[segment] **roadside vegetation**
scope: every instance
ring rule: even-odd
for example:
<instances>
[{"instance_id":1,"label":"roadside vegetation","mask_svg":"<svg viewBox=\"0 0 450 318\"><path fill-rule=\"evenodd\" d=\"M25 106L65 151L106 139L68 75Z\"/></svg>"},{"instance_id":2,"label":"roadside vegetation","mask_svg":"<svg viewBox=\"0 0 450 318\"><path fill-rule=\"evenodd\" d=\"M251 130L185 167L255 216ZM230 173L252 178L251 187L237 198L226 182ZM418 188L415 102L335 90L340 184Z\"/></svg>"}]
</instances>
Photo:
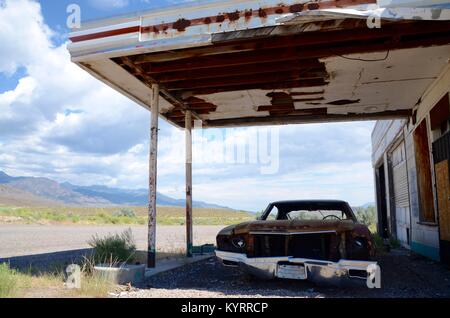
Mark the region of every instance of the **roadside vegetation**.
<instances>
[{"instance_id":1,"label":"roadside vegetation","mask_svg":"<svg viewBox=\"0 0 450 318\"><path fill-rule=\"evenodd\" d=\"M89 264L94 264L105 263L109 264L126 263L132 263L136 257L136 244L131 229L129 229L119 234L113 234L103 237L96 235L88 242L93 249L93 253L89 260Z\"/></svg>"},{"instance_id":2,"label":"roadside vegetation","mask_svg":"<svg viewBox=\"0 0 450 318\"><path fill-rule=\"evenodd\" d=\"M111 266L124 263L132 263L136 262L136 248L134 242L134 238L130 228L120 234L111 234L104 237L95 236L88 242L93 248L92 254L79 263L81 270L81 289L67 289L64 283L65 277L64 273L66 265L60 264L47 271L35 271L32 267L25 271L19 271L10 268L8 264L0 264L0 298L31 298L52 297L65 298L81 297L100 298L107 297L109 292L117 290L121 288L105 278L98 275L94 275L93 269L95 265L102 264L107 264Z\"/></svg>"},{"instance_id":3,"label":"roadside vegetation","mask_svg":"<svg viewBox=\"0 0 450 318\"><path fill-rule=\"evenodd\" d=\"M82 280L81 289L67 289L64 285L64 266L61 265L60 268L50 272L36 272L31 268L23 273L16 270L9 268L8 264L0 264L0 298L52 298L56 297L61 298L73 298L84 297L95 298L106 297L109 291L114 290L117 286L101 278L90 275L86 272L82 272Z\"/></svg>"},{"instance_id":4,"label":"roadside vegetation","mask_svg":"<svg viewBox=\"0 0 450 318\"><path fill-rule=\"evenodd\" d=\"M376 233L377 231L377 216L376 209L374 206L370 206L366 208L358 207L360 208L354 208L354 212L356 217L359 222L367 226L372 233Z\"/></svg>"},{"instance_id":5,"label":"roadside vegetation","mask_svg":"<svg viewBox=\"0 0 450 318\"><path fill-rule=\"evenodd\" d=\"M0 207L0 223L51 224L69 224L92 225L143 225L147 224L147 207L82 207L57 206L53 207ZM222 209L198 208L194 208L193 215L194 225L229 225L255 219L255 215L247 212ZM161 225L185 225L185 209L181 207L157 207L157 223Z\"/></svg>"}]
</instances>

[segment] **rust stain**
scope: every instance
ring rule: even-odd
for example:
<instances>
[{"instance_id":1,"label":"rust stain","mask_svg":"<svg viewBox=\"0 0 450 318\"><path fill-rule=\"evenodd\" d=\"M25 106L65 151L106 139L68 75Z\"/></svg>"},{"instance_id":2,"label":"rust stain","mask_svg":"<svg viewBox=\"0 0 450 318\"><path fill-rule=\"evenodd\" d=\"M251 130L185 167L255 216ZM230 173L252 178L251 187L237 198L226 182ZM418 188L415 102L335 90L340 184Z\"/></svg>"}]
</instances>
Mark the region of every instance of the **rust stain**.
<instances>
[{"instance_id":1,"label":"rust stain","mask_svg":"<svg viewBox=\"0 0 450 318\"><path fill-rule=\"evenodd\" d=\"M191 25L191 21L183 18L178 20L173 24L173 28L180 32L186 31L184 30Z\"/></svg>"},{"instance_id":2,"label":"rust stain","mask_svg":"<svg viewBox=\"0 0 450 318\"><path fill-rule=\"evenodd\" d=\"M225 16L223 15L218 15L216 18L216 23L223 23L221 22L225 21Z\"/></svg>"},{"instance_id":3,"label":"rust stain","mask_svg":"<svg viewBox=\"0 0 450 318\"><path fill-rule=\"evenodd\" d=\"M281 2L276 7L261 8L258 10L247 9L243 11L238 11L227 13L223 13L216 16L202 17L189 20L181 19L174 23L163 23L158 25L142 27L141 32L153 32L153 26L160 30L166 27L175 29L179 31L184 31L186 27L191 26L204 25L208 25L214 22L221 23L228 19L231 23L243 16L247 22L253 17L260 17L261 19L265 19L270 15L276 14L279 15L291 12L291 13L300 12L306 10L312 10L342 7L359 4L376 3L376 0L329 0L331 1L315 2L311 2L307 4L300 3L287 6ZM77 41L84 40L84 38L73 38L72 41ZM189 21L190 25L186 25ZM95 35L88 35L95 37Z\"/></svg>"},{"instance_id":4,"label":"rust stain","mask_svg":"<svg viewBox=\"0 0 450 318\"><path fill-rule=\"evenodd\" d=\"M304 7L304 4L294 4L289 7L289 12L294 13L303 11Z\"/></svg>"},{"instance_id":5,"label":"rust stain","mask_svg":"<svg viewBox=\"0 0 450 318\"><path fill-rule=\"evenodd\" d=\"M234 12L228 13L226 14L228 19L232 22L238 20L239 20L240 16L240 14L238 10L237 10Z\"/></svg>"},{"instance_id":6,"label":"rust stain","mask_svg":"<svg viewBox=\"0 0 450 318\"><path fill-rule=\"evenodd\" d=\"M267 13L265 9L261 8L258 10L258 16L261 18L267 18Z\"/></svg>"},{"instance_id":7,"label":"rust stain","mask_svg":"<svg viewBox=\"0 0 450 318\"><path fill-rule=\"evenodd\" d=\"M102 32L69 38L73 42L77 42L113 36L135 32L139 32L143 33L150 32L154 32L154 28L165 31L170 28L172 28L182 32L189 26L206 25L210 24L214 20L218 23L223 23L227 17L231 21L235 21L238 14L240 17L243 13L236 10L236 12L224 14L220 14L217 16L204 17L187 20L183 18L173 23L161 23L156 25L146 26L142 28L138 26ZM316 10L320 8L324 9L329 8L340 8L360 4L367 4L376 3L376 0L330 0L318 3L314 2L306 4L294 4L288 7L281 3L275 7L265 8L260 8L256 13L252 9L248 9L243 12L244 17L247 22L254 16L258 16L263 19L267 18L267 15L300 12L304 10Z\"/></svg>"},{"instance_id":8,"label":"rust stain","mask_svg":"<svg viewBox=\"0 0 450 318\"><path fill-rule=\"evenodd\" d=\"M318 7L320 7L318 3L309 3L307 6L309 11L310 10L316 10L320 8Z\"/></svg>"},{"instance_id":9,"label":"rust stain","mask_svg":"<svg viewBox=\"0 0 450 318\"><path fill-rule=\"evenodd\" d=\"M244 15L245 19L247 22L252 18L253 14L253 10L251 9L249 10L245 10Z\"/></svg>"}]
</instances>

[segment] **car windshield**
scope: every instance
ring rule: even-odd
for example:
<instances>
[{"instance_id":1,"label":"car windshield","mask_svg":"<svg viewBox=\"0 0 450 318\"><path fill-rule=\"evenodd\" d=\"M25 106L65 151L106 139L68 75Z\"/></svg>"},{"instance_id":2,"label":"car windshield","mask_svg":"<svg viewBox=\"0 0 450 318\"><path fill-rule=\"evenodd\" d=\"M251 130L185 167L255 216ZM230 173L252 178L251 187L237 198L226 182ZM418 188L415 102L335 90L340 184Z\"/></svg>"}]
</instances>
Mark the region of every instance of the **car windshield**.
<instances>
[{"instance_id":1,"label":"car windshield","mask_svg":"<svg viewBox=\"0 0 450 318\"><path fill-rule=\"evenodd\" d=\"M347 219L347 218L346 214L342 211L334 210L315 210L311 211L307 210L301 210L297 211L291 211L287 213L286 214L286 218L290 220L308 220L337 219Z\"/></svg>"},{"instance_id":2,"label":"car windshield","mask_svg":"<svg viewBox=\"0 0 450 318\"><path fill-rule=\"evenodd\" d=\"M356 220L349 206L344 202L284 202L282 203L276 203L269 205L262 218L264 220Z\"/></svg>"}]
</instances>

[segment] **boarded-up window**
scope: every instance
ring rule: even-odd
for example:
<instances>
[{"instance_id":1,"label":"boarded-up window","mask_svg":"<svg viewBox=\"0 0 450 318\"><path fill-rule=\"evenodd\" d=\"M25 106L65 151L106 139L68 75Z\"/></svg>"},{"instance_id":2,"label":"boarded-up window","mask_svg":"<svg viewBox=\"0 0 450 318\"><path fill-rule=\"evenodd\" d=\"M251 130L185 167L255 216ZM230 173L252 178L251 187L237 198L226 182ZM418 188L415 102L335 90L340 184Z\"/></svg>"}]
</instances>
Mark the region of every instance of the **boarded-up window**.
<instances>
[{"instance_id":1,"label":"boarded-up window","mask_svg":"<svg viewBox=\"0 0 450 318\"><path fill-rule=\"evenodd\" d=\"M428 140L427 125L425 119L419 125L414 132L415 154L416 158L417 176L419 194L420 214L420 221L425 222L435 222L434 200L433 199L432 183L431 166Z\"/></svg>"},{"instance_id":2,"label":"boarded-up window","mask_svg":"<svg viewBox=\"0 0 450 318\"><path fill-rule=\"evenodd\" d=\"M442 133L445 133L446 127L442 126L446 125L450 116L450 106L449 95L448 93L444 95L444 96L433 108L430 113L430 115L431 129L434 130L440 128Z\"/></svg>"}]
</instances>

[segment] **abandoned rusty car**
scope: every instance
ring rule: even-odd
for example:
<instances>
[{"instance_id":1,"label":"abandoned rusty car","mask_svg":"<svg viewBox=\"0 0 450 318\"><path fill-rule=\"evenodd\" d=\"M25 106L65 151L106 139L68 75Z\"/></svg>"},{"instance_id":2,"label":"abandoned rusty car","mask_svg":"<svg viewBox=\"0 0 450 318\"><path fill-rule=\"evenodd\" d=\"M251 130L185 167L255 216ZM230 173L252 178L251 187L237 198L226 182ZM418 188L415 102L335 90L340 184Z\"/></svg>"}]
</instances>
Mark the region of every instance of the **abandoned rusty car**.
<instances>
[{"instance_id":1,"label":"abandoned rusty car","mask_svg":"<svg viewBox=\"0 0 450 318\"><path fill-rule=\"evenodd\" d=\"M374 253L372 237L368 228L358 222L349 204L343 201L284 201L271 203L257 220L227 227L218 234L216 256L227 266L235 266L254 276L265 279L280 278L304 280L309 280L318 283L341 285L356 285L367 282L368 268L373 264L378 264L370 260Z\"/></svg>"}]
</instances>

